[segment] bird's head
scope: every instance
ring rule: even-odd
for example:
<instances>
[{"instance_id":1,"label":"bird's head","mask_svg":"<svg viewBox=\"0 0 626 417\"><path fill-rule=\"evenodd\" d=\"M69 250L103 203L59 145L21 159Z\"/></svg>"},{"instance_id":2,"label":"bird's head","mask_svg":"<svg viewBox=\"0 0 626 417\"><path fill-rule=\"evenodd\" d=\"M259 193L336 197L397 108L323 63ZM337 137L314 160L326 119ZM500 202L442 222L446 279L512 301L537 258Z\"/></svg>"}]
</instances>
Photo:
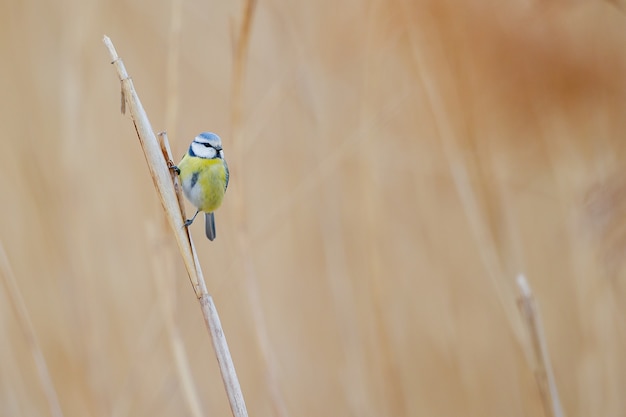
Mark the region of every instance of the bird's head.
<instances>
[{"instance_id":1,"label":"bird's head","mask_svg":"<svg viewBox=\"0 0 626 417\"><path fill-rule=\"evenodd\" d=\"M210 132L203 132L194 138L194 139L190 146L189 151L190 156L193 156L206 159L224 159L224 154L222 148L221 140L219 136Z\"/></svg>"}]
</instances>

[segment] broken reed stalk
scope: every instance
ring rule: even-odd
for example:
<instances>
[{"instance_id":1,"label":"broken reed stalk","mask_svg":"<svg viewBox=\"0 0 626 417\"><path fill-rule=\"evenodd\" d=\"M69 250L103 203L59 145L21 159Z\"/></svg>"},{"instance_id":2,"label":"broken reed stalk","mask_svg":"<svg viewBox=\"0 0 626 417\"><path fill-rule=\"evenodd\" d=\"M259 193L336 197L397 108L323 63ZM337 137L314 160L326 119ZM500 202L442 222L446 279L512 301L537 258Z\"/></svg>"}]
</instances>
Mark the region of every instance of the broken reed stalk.
<instances>
[{"instance_id":1,"label":"broken reed stalk","mask_svg":"<svg viewBox=\"0 0 626 417\"><path fill-rule=\"evenodd\" d=\"M529 284L524 275L520 274L517 278L517 283L520 293L518 300L518 304L523 320L526 325L531 340L534 363L534 372L540 391L546 412L552 415L552 417L564 417L550 360L538 306L533 295Z\"/></svg>"},{"instance_id":2,"label":"broken reed stalk","mask_svg":"<svg viewBox=\"0 0 626 417\"><path fill-rule=\"evenodd\" d=\"M177 179L173 177L169 166L171 159L171 154L164 134L160 145L157 139L129 76L110 39L105 35L103 40L108 50L121 82L122 100L122 113L128 106L149 170L169 223L173 231L195 294L199 301L207 329L209 330L232 412L234 417L247 417L247 412L243 396L221 323L211 295L208 293L194 245L188 230L184 225L184 214L180 186L175 187Z\"/></svg>"}]
</instances>

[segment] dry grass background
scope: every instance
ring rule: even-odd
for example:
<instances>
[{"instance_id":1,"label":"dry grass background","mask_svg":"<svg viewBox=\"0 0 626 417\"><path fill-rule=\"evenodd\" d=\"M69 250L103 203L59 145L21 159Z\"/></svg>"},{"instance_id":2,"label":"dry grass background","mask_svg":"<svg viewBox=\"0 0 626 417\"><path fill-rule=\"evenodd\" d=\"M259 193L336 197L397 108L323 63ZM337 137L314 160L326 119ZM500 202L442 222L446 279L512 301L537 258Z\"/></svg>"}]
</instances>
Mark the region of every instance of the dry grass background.
<instances>
[{"instance_id":1,"label":"dry grass background","mask_svg":"<svg viewBox=\"0 0 626 417\"><path fill-rule=\"evenodd\" d=\"M626 28L623 2L511 1L260 1L255 10L241 101L241 118L232 123L233 50L244 4L239 2L61 0L52 2L6 0L0 4L1 173L2 207L0 233L64 416L228 415L228 405L203 320L166 226L131 122L119 114L119 84L100 38L108 33L126 64L155 129L168 131L174 154L182 155L194 134L209 129L222 135L234 182L218 214L218 238L213 244L201 239L202 226L192 226L208 284L218 306L251 416L545 416L529 359L527 338L516 308L514 278L519 271L527 274L540 305L556 380L566 416L623 416L626 412L625 308L626 184L622 173L625 161ZM7 416L51 416L43 385L6 286L0 288L0 415ZM169 68L172 17L180 16L180 57Z\"/></svg>"}]
</instances>

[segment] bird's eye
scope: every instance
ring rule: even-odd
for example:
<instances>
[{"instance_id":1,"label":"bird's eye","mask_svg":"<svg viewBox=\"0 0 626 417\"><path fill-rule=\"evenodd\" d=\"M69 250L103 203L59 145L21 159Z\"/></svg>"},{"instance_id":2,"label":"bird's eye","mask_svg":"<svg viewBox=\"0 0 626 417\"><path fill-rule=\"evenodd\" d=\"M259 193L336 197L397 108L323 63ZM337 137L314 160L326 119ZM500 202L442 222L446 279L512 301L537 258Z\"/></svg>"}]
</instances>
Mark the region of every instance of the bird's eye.
<instances>
[{"instance_id":1,"label":"bird's eye","mask_svg":"<svg viewBox=\"0 0 626 417\"><path fill-rule=\"evenodd\" d=\"M210 147L210 144L208 143L203 143L203 144L206 148Z\"/></svg>"}]
</instances>

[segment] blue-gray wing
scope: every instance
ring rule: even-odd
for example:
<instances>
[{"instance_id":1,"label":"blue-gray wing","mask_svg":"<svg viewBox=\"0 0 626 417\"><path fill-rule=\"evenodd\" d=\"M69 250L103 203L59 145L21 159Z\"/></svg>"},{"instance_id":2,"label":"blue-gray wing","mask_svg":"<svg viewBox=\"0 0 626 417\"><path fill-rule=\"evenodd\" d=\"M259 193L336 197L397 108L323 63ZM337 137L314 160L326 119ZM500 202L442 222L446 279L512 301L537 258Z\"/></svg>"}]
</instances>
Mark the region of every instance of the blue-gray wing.
<instances>
[{"instance_id":1,"label":"blue-gray wing","mask_svg":"<svg viewBox=\"0 0 626 417\"><path fill-rule=\"evenodd\" d=\"M225 160L223 160L225 171L225 190L224 190L225 192L227 188L229 183L229 171L228 166Z\"/></svg>"}]
</instances>

